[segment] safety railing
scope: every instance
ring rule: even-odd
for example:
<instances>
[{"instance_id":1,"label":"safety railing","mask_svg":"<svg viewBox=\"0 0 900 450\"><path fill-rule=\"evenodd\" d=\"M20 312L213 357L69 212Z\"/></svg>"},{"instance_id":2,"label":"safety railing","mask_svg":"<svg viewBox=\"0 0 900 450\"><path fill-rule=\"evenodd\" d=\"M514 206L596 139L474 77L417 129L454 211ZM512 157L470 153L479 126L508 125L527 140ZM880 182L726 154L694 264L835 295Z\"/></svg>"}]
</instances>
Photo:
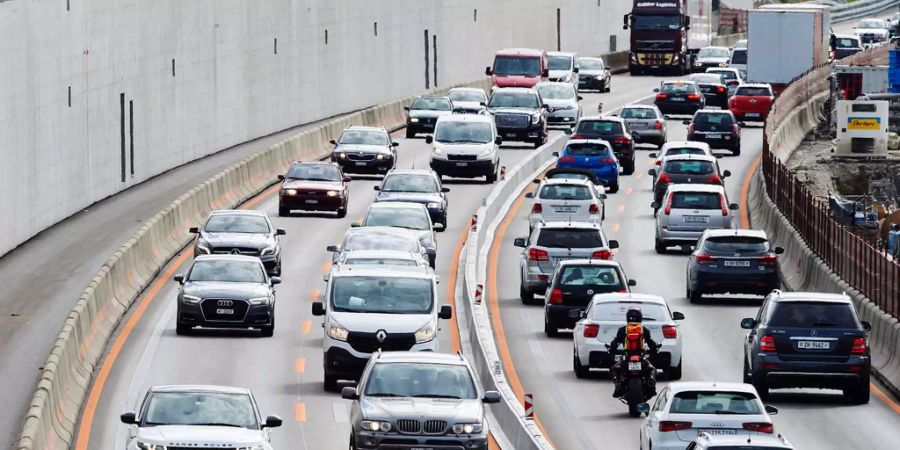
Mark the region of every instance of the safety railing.
<instances>
[{"instance_id":1,"label":"safety railing","mask_svg":"<svg viewBox=\"0 0 900 450\"><path fill-rule=\"evenodd\" d=\"M842 5L832 7L831 12L831 18L832 22L836 22L865 17L880 12L884 11L892 7L896 7L900 4L900 0L862 0Z\"/></svg>"}]
</instances>

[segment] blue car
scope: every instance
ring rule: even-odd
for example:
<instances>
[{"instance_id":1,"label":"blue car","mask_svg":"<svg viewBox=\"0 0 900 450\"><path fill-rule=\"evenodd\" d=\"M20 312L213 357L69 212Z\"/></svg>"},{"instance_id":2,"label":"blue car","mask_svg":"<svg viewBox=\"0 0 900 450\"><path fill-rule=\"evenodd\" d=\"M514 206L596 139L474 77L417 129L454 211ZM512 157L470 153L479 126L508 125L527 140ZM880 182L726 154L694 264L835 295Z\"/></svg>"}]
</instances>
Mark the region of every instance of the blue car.
<instances>
[{"instance_id":1,"label":"blue car","mask_svg":"<svg viewBox=\"0 0 900 450\"><path fill-rule=\"evenodd\" d=\"M595 174L597 178L607 186L609 191L613 193L617 192L619 188L619 162L607 141L596 139L574 139L569 141L558 155L557 168L577 168L589 170Z\"/></svg>"}]
</instances>

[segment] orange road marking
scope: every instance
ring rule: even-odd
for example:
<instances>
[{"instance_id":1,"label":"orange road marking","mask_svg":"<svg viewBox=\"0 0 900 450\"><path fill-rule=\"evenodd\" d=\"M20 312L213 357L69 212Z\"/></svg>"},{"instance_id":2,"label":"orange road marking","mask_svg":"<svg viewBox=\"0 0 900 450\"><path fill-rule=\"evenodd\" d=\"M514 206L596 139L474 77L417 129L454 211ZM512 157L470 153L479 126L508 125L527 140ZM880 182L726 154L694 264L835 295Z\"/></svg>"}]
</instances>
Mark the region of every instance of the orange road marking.
<instances>
[{"instance_id":1,"label":"orange road marking","mask_svg":"<svg viewBox=\"0 0 900 450\"><path fill-rule=\"evenodd\" d=\"M501 448L497 442L495 438L491 432L488 436L488 449L491 450L500 450Z\"/></svg>"},{"instance_id":2,"label":"orange road marking","mask_svg":"<svg viewBox=\"0 0 900 450\"><path fill-rule=\"evenodd\" d=\"M761 154L752 162L742 183L740 205L740 211L742 227L746 229L750 228L748 201L749 195L749 190L753 175L754 175L761 162Z\"/></svg>"},{"instance_id":3,"label":"orange road marking","mask_svg":"<svg viewBox=\"0 0 900 450\"><path fill-rule=\"evenodd\" d=\"M627 195L631 195L633 192L633 188L631 187L627 187L625 190L624 194Z\"/></svg>"},{"instance_id":4,"label":"orange road marking","mask_svg":"<svg viewBox=\"0 0 900 450\"><path fill-rule=\"evenodd\" d=\"M278 191L280 184L276 184L265 190L253 198L252 198L240 206L239 209L247 210L251 209L260 202L267 198L272 194Z\"/></svg>"},{"instance_id":5,"label":"orange road marking","mask_svg":"<svg viewBox=\"0 0 900 450\"><path fill-rule=\"evenodd\" d=\"M324 273L325 273L329 272L332 266L332 261L330 260L326 260L321 267L321 271Z\"/></svg>"},{"instance_id":6,"label":"orange road marking","mask_svg":"<svg viewBox=\"0 0 900 450\"><path fill-rule=\"evenodd\" d=\"M616 223L612 225L612 230L613 232L617 232L620 230L621 226L619 223Z\"/></svg>"},{"instance_id":7,"label":"orange road marking","mask_svg":"<svg viewBox=\"0 0 900 450\"><path fill-rule=\"evenodd\" d=\"M619 212L624 212L625 210L625 205L623 204L621 204L617 206L618 213Z\"/></svg>"},{"instance_id":8,"label":"orange road marking","mask_svg":"<svg viewBox=\"0 0 900 450\"><path fill-rule=\"evenodd\" d=\"M310 320L305 320L301 325L301 333L305 335L310 333L312 325L312 321Z\"/></svg>"},{"instance_id":9,"label":"orange road marking","mask_svg":"<svg viewBox=\"0 0 900 450\"><path fill-rule=\"evenodd\" d=\"M882 391L873 383L871 383L870 386L871 391L880 399L891 409L896 413L900 415L900 405L892 398L887 394Z\"/></svg>"},{"instance_id":10,"label":"orange road marking","mask_svg":"<svg viewBox=\"0 0 900 450\"><path fill-rule=\"evenodd\" d=\"M305 403L301 402L295 402L294 412L295 420L297 422L306 422L307 419Z\"/></svg>"},{"instance_id":11,"label":"orange road marking","mask_svg":"<svg viewBox=\"0 0 900 450\"><path fill-rule=\"evenodd\" d=\"M318 288L311 291L309 296L311 301L316 301L318 300L321 293L320 288L319 290Z\"/></svg>"},{"instance_id":12,"label":"orange road marking","mask_svg":"<svg viewBox=\"0 0 900 450\"><path fill-rule=\"evenodd\" d=\"M453 313L449 323L451 339L451 352L456 353L461 351L461 342L455 300L455 288L458 280L459 262L468 234L468 230L466 227L461 234L456 244L448 275L447 300L453 310Z\"/></svg>"},{"instance_id":13,"label":"orange road marking","mask_svg":"<svg viewBox=\"0 0 900 450\"><path fill-rule=\"evenodd\" d=\"M643 172L638 172L635 176L636 179L639 180L644 176Z\"/></svg>"},{"instance_id":14,"label":"orange road marking","mask_svg":"<svg viewBox=\"0 0 900 450\"><path fill-rule=\"evenodd\" d=\"M305 358L301 357L297 357L295 360L294 369L295 373L299 374L303 374L305 371Z\"/></svg>"}]
</instances>

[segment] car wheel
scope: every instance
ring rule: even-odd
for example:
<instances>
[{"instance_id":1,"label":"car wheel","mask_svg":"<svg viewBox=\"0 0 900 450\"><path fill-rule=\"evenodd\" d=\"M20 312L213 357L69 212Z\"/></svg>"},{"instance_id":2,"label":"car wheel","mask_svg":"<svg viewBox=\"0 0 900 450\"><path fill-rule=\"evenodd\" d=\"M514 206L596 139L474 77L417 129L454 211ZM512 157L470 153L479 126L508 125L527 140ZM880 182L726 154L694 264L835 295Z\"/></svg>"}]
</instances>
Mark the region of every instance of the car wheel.
<instances>
[{"instance_id":1,"label":"car wheel","mask_svg":"<svg viewBox=\"0 0 900 450\"><path fill-rule=\"evenodd\" d=\"M275 276L280 277L282 273L282 270L281 261L279 260L276 265L272 272L271 276Z\"/></svg>"},{"instance_id":2,"label":"car wheel","mask_svg":"<svg viewBox=\"0 0 900 450\"><path fill-rule=\"evenodd\" d=\"M545 311L545 316L544 331L546 336L550 338L554 338L558 336L558 328L550 324L547 316Z\"/></svg>"},{"instance_id":3,"label":"car wheel","mask_svg":"<svg viewBox=\"0 0 900 450\"><path fill-rule=\"evenodd\" d=\"M737 147L732 150L732 155L735 156L739 156L741 153L741 149L739 144Z\"/></svg>"},{"instance_id":4,"label":"car wheel","mask_svg":"<svg viewBox=\"0 0 900 450\"><path fill-rule=\"evenodd\" d=\"M407 139L411 139L415 138L416 133L414 131L407 127L405 133L406 140Z\"/></svg>"},{"instance_id":5,"label":"car wheel","mask_svg":"<svg viewBox=\"0 0 900 450\"><path fill-rule=\"evenodd\" d=\"M281 217L286 217L290 215L290 209L279 205L278 211L278 215Z\"/></svg>"},{"instance_id":6,"label":"car wheel","mask_svg":"<svg viewBox=\"0 0 900 450\"><path fill-rule=\"evenodd\" d=\"M609 191L611 193L617 193L619 190L619 184L617 183L610 186Z\"/></svg>"},{"instance_id":7,"label":"car wheel","mask_svg":"<svg viewBox=\"0 0 900 450\"><path fill-rule=\"evenodd\" d=\"M688 294L688 298L691 304L698 304L702 302L702 296L703 294L701 290L697 289L690 289Z\"/></svg>"},{"instance_id":8,"label":"car wheel","mask_svg":"<svg viewBox=\"0 0 900 450\"><path fill-rule=\"evenodd\" d=\"M355 437L351 432L351 434L349 440L349 450L358 450L358 447L356 446Z\"/></svg>"},{"instance_id":9,"label":"car wheel","mask_svg":"<svg viewBox=\"0 0 900 450\"><path fill-rule=\"evenodd\" d=\"M626 175L632 175L635 171L635 164L633 160L629 163L627 163L623 164L623 174Z\"/></svg>"},{"instance_id":10,"label":"car wheel","mask_svg":"<svg viewBox=\"0 0 900 450\"><path fill-rule=\"evenodd\" d=\"M682 377L682 373L683 361L680 361L678 365L679 366L671 367L665 370L666 378L669 380L680 380Z\"/></svg>"},{"instance_id":11,"label":"car wheel","mask_svg":"<svg viewBox=\"0 0 900 450\"><path fill-rule=\"evenodd\" d=\"M337 212L337 218L342 218L346 217L347 211L346 205L337 209L336 214Z\"/></svg>"},{"instance_id":12,"label":"car wheel","mask_svg":"<svg viewBox=\"0 0 900 450\"><path fill-rule=\"evenodd\" d=\"M491 184L497 181L497 170L496 168L493 170L485 175L486 181L487 184Z\"/></svg>"},{"instance_id":13,"label":"car wheel","mask_svg":"<svg viewBox=\"0 0 900 450\"><path fill-rule=\"evenodd\" d=\"M524 284L520 284L520 298L523 304L529 304L534 302L534 293L530 292L525 288Z\"/></svg>"},{"instance_id":14,"label":"car wheel","mask_svg":"<svg viewBox=\"0 0 900 450\"><path fill-rule=\"evenodd\" d=\"M589 377L589 367L582 365L576 351L573 351L573 369L577 378L582 379Z\"/></svg>"},{"instance_id":15,"label":"car wheel","mask_svg":"<svg viewBox=\"0 0 900 450\"><path fill-rule=\"evenodd\" d=\"M534 148L540 148L545 143L545 139L544 138L540 138L540 139L534 142Z\"/></svg>"},{"instance_id":16,"label":"car wheel","mask_svg":"<svg viewBox=\"0 0 900 450\"><path fill-rule=\"evenodd\" d=\"M192 326L178 323L176 325L176 335L182 336L183 335L189 335L191 332L193 328Z\"/></svg>"},{"instance_id":17,"label":"car wheel","mask_svg":"<svg viewBox=\"0 0 900 450\"><path fill-rule=\"evenodd\" d=\"M861 405L870 403L870 385L868 376L864 376L858 384L852 387L843 389L844 396L847 402L851 404Z\"/></svg>"},{"instance_id":18,"label":"car wheel","mask_svg":"<svg viewBox=\"0 0 900 450\"><path fill-rule=\"evenodd\" d=\"M439 222L440 223L444 226L445 229L445 231L448 226L447 212L445 211L441 216Z\"/></svg>"},{"instance_id":19,"label":"car wheel","mask_svg":"<svg viewBox=\"0 0 900 450\"><path fill-rule=\"evenodd\" d=\"M749 365L745 354L744 358L743 367L743 383L747 384L751 384L752 382L751 373Z\"/></svg>"},{"instance_id":20,"label":"car wheel","mask_svg":"<svg viewBox=\"0 0 900 450\"><path fill-rule=\"evenodd\" d=\"M604 88L604 92L608 92L607 93L611 92L611 80L606 82Z\"/></svg>"},{"instance_id":21,"label":"car wheel","mask_svg":"<svg viewBox=\"0 0 900 450\"><path fill-rule=\"evenodd\" d=\"M764 375L759 373L751 373L751 383L757 391L758 394L761 400L765 401L769 395L769 388L766 380Z\"/></svg>"},{"instance_id":22,"label":"car wheel","mask_svg":"<svg viewBox=\"0 0 900 450\"><path fill-rule=\"evenodd\" d=\"M338 389L338 379L335 377L325 372L324 377L324 381L323 385L325 392L336 392Z\"/></svg>"},{"instance_id":23,"label":"car wheel","mask_svg":"<svg viewBox=\"0 0 900 450\"><path fill-rule=\"evenodd\" d=\"M660 240L658 239L659 238L655 239L655 249L656 253L661 254L666 254L667 252L667 248L665 244Z\"/></svg>"}]
</instances>

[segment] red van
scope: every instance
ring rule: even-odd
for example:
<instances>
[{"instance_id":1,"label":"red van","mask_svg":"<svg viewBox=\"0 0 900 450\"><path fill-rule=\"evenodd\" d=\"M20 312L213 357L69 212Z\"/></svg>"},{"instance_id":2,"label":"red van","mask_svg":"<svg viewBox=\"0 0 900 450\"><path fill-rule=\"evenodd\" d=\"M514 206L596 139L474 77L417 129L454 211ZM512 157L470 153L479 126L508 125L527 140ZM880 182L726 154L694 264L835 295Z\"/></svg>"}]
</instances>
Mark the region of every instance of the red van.
<instances>
[{"instance_id":1,"label":"red van","mask_svg":"<svg viewBox=\"0 0 900 450\"><path fill-rule=\"evenodd\" d=\"M492 85L498 87L532 87L542 81L547 81L549 74L549 69L547 53L542 50L518 48L500 50L496 53L493 67L486 67L485 74L492 77Z\"/></svg>"}]
</instances>

